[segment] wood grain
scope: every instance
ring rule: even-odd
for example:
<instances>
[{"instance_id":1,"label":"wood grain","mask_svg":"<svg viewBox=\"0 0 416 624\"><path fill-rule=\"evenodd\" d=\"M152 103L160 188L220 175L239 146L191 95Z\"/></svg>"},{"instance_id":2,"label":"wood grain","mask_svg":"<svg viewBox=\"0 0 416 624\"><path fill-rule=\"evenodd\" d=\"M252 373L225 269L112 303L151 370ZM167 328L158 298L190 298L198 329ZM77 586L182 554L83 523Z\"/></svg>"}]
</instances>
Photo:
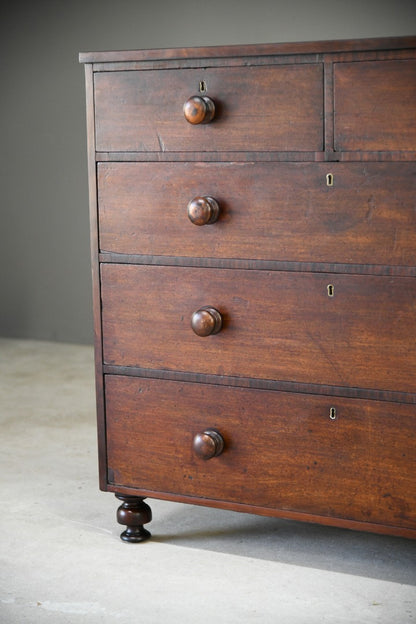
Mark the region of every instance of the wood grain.
<instances>
[{"instance_id":1,"label":"wood grain","mask_svg":"<svg viewBox=\"0 0 416 624\"><path fill-rule=\"evenodd\" d=\"M346 63L334 65L335 128L335 151L350 150L416 150L416 59L407 60L388 60L376 62Z\"/></svg>"},{"instance_id":2,"label":"wood grain","mask_svg":"<svg viewBox=\"0 0 416 624\"><path fill-rule=\"evenodd\" d=\"M211 374L295 381L309 383L411 392L415 392L416 358L412 336L415 330L416 282L414 278L395 278L371 276L297 273L108 264L101 267L104 360L106 364L187 371ZM195 310L208 304L221 312L223 327L219 334L202 338L195 335L191 328L191 317ZM334 297L328 297L327 287L330 283L334 288Z\"/></svg>"},{"instance_id":3,"label":"wood grain","mask_svg":"<svg viewBox=\"0 0 416 624\"><path fill-rule=\"evenodd\" d=\"M98 168L100 250L118 253L131 254L296 261L414 266L416 243L416 163L99 163ZM213 196L220 205L220 216L217 223L197 228L187 219L187 205L197 195ZM327 187L326 176L330 172L333 176L333 187Z\"/></svg>"},{"instance_id":4,"label":"wood grain","mask_svg":"<svg viewBox=\"0 0 416 624\"><path fill-rule=\"evenodd\" d=\"M86 71L92 260L93 266L100 488L117 493L123 504L118 516L133 541L149 537L141 525L151 517L142 497L152 497L416 538L415 437L416 214L416 37L360 40L85 53ZM189 124L182 107L190 97L203 95L215 103L215 117L207 124ZM207 331L200 322L208 306L216 331Z\"/></svg>"},{"instance_id":5,"label":"wood grain","mask_svg":"<svg viewBox=\"0 0 416 624\"><path fill-rule=\"evenodd\" d=\"M400 406L383 403L210 386L114 376L106 376L108 459L113 484L232 502L377 523L416 528L416 491L414 487L416 406ZM207 427L217 429L224 439L225 447L220 456L204 461L198 458L192 450L193 437ZM329 418L330 409L335 406L337 416L334 421ZM387 437L392 444L384 444Z\"/></svg>"},{"instance_id":6,"label":"wood grain","mask_svg":"<svg viewBox=\"0 0 416 624\"><path fill-rule=\"evenodd\" d=\"M321 64L267 67L208 68L204 70L138 71L102 72L95 74L96 146L97 151L148 151L155 152L237 150L323 150L323 69ZM215 119L210 124L193 126L183 116L183 105L188 98L198 93L199 84L202 79L207 85L206 95L214 101L216 109ZM247 87L256 84L255 90Z\"/></svg>"},{"instance_id":7,"label":"wood grain","mask_svg":"<svg viewBox=\"0 0 416 624\"><path fill-rule=\"evenodd\" d=\"M276 55L308 55L342 53L358 53L362 51L397 50L404 50L416 47L416 37L383 37L385 38L357 39L297 42L238 45L211 46L187 48L169 48L163 49L87 52L80 53L79 58L81 63L104 63L139 62L143 63L152 60L180 60L185 61L189 59L225 59L229 60L240 57L258 57Z\"/></svg>"}]
</instances>

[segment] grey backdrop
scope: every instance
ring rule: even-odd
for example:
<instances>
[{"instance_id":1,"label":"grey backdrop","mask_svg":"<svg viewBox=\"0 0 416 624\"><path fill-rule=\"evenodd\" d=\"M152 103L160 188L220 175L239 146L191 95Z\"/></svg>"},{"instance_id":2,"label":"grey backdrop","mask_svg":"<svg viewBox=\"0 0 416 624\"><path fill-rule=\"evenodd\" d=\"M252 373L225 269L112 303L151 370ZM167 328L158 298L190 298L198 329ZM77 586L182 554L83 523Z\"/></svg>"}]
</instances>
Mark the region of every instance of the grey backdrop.
<instances>
[{"instance_id":1,"label":"grey backdrop","mask_svg":"<svg viewBox=\"0 0 416 624\"><path fill-rule=\"evenodd\" d=\"M74 0L26 1L15 0L2 7L0 18L1 79L0 86L1 144L0 307L0 335L7 336L84 343L92 342L85 123L83 67L78 64L78 51L293 41L407 35L416 35L416 0L236 0Z\"/></svg>"}]
</instances>

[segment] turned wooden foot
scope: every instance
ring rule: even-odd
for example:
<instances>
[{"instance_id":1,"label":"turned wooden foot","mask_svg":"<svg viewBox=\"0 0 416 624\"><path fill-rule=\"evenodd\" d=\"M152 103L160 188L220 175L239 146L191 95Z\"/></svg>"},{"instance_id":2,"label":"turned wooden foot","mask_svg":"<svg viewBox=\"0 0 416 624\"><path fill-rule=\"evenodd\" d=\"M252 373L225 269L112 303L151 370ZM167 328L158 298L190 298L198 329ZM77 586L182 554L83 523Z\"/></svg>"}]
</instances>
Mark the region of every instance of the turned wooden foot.
<instances>
[{"instance_id":1,"label":"turned wooden foot","mask_svg":"<svg viewBox=\"0 0 416 624\"><path fill-rule=\"evenodd\" d=\"M152 517L151 508L145 503L143 498L140 497L116 494L116 498L122 501L123 504L117 509L117 520L119 524L126 525L126 530L119 537L124 541L138 543L146 540L151 537L151 533L142 526L151 521Z\"/></svg>"}]
</instances>

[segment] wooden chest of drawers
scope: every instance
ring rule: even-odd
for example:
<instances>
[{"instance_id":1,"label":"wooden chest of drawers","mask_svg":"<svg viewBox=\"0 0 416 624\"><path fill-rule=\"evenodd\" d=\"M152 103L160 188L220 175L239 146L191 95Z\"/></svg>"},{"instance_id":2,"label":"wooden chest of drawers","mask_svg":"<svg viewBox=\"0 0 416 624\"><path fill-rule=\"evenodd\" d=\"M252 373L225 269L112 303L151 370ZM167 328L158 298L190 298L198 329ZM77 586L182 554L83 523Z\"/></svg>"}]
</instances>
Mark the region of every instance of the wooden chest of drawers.
<instances>
[{"instance_id":1,"label":"wooden chest of drawers","mask_svg":"<svg viewBox=\"0 0 416 624\"><path fill-rule=\"evenodd\" d=\"M114 492L122 502L117 515L126 541L141 541L150 535L144 526L152 519L146 496L415 538L416 532L416 38L118 52L82 53L86 74L100 481L101 489Z\"/></svg>"}]
</instances>

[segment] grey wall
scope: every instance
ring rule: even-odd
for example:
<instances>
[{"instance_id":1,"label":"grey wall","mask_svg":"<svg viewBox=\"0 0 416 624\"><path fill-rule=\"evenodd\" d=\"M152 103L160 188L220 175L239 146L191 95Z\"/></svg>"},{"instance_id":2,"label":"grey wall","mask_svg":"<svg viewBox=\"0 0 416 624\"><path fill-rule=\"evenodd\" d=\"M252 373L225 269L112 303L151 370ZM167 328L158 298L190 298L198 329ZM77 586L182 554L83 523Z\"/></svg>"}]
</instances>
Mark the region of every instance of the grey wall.
<instances>
[{"instance_id":1,"label":"grey wall","mask_svg":"<svg viewBox=\"0 0 416 624\"><path fill-rule=\"evenodd\" d=\"M416 35L416 0L127 0L15 1L3 4L0 15L1 80L0 85L1 150L0 241L1 264L0 281L0 335L8 336L85 343L92 342L85 124L83 68L77 62L78 51L331 39L379 36Z\"/></svg>"}]
</instances>

